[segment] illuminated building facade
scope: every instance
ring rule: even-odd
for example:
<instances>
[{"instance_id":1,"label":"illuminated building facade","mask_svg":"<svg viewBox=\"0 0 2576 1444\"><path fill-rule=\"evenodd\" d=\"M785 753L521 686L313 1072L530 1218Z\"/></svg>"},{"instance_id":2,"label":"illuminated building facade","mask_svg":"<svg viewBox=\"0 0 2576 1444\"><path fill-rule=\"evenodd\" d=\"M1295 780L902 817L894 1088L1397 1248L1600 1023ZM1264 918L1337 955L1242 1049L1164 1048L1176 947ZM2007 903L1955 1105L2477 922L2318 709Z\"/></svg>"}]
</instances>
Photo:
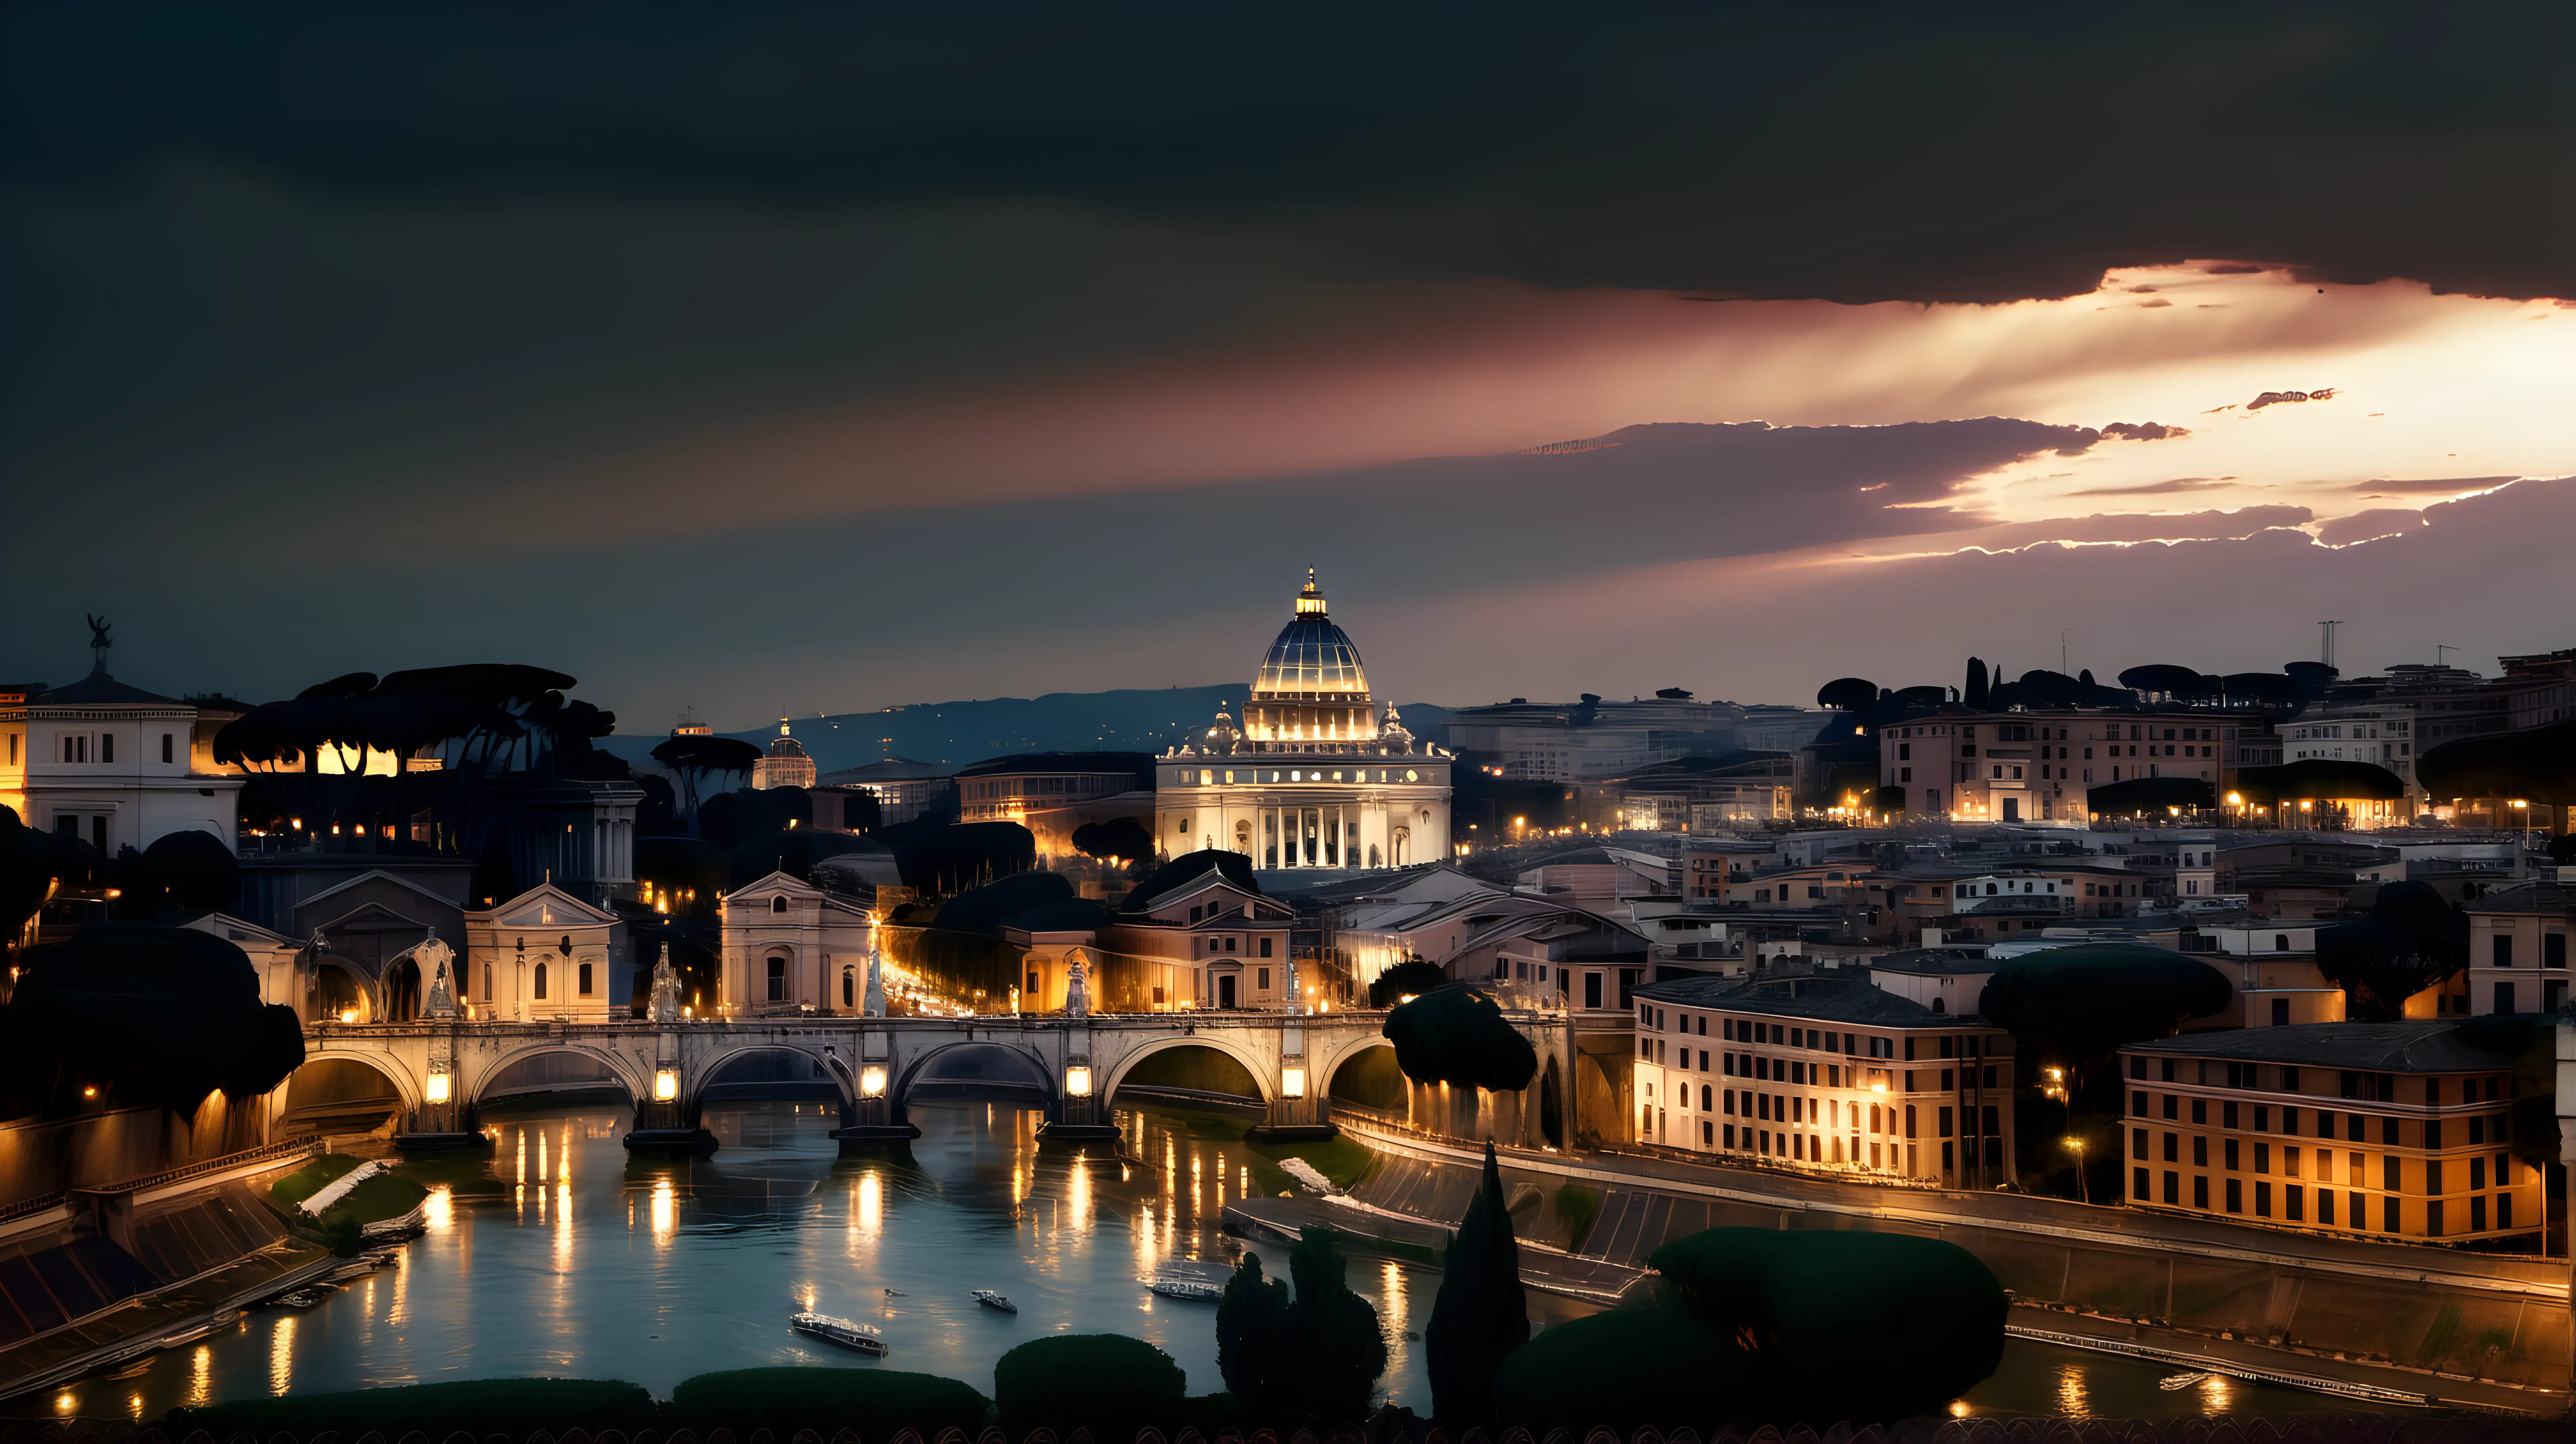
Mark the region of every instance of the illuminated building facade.
<instances>
[{"instance_id":1,"label":"illuminated building facade","mask_svg":"<svg viewBox=\"0 0 2576 1444\"><path fill-rule=\"evenodd\" d=\"M1290 621L1270 647L1253 680L1240 725L1224 710L1199 742L1174 749L1155 761L1155 834L1159 853L1167 858L1202 849L1225 849L1248 857L1261 869L1381 869L1434 861L1449 854L1451 756L1438 747L1415 742L1390 704L1379 714L1354 643L1332 620L1311 572Z\"/></svg>"},{"instance_id":2,"label":"illuminated building facade","mask_svg":"<svg viewBox=\"0 0 2576 1444\"><path fill-rule=\"evenodd\" d=\"M779 724L779 735L770 743L764 756L754 762L752 785L757 790L791 787L811 789L817 782L817 767L804 747L791 736L789 720L783 717Z\"/></svg>"}]
</instances>

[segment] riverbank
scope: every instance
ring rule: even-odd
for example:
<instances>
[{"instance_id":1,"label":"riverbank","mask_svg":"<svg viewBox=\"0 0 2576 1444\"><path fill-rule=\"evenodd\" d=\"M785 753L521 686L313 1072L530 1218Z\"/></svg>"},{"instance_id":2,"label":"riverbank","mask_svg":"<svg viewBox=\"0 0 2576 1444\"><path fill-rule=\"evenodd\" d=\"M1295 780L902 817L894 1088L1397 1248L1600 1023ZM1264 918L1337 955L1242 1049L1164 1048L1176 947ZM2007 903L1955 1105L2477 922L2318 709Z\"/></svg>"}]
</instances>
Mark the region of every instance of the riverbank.
<instances>
[{"instance_id":1,"label":"riverbank","mask_svg":"<svg viewBox=\"0 0 2576 1444\"><path fill-rule=\"evenodd\" d=\"M2568 1412L2569 1392L2521 1380L2492 1378L2291 1340L2286 1330L2176 1321L2177 1269L2210 1266L2205 1251L2164 1257L2165 1316L2148 1317L2143 1306L2113 1311L2066 1295L2081 1262L2069 1240L2056 1239L2063 1256L2055 1290L2029 1288L2031 1279L2052 1276L2021 1257L1996 1270L2016 1294L2015 1328L2022 1336L2388 1405L2449 1406L2553 1418ZM1897 1204L1871 1207L1867 1198L1782 1196L1762 1192L1773 1176L1743 1177L1658 1160L1503 1149L1499 1152L1507 1183L1546 1180L1599 1187L1604 1195L1598 1218L1571 1223L1545 1206L1514 1222L1537 1233L1553 1225L1567 1234L1560 1257L1644 1272L1645 1256L1667 1239L1721 1224L1776 1228L1868 1226L1950 1238L1993 1262L1997 1246L1982 1221L1946 1217L1934 1208L1944 1196L1907 1194ZM1447 1234L1475 1186L1482 1148L1408 1134L1382 1125L1346 1122L1346 1130L1390 1158L1357 1192L1365 1210L1306 1200L1247 1200L1237 1208L1250 1224L1275 1228L1312 1218L1410 1250ZM2278 1312L2284 1291L2294 1308L2304 1282L2294 1274L2286 1291L2279 1273L2248 1272L2231 1293L2259 1293L2259 1306ZM1524 1282L1544 1289L1564 1270L1545 1242L1525 1249ZM2510 1275L2480 1279L2494 1292L2547 1297L2547 1287ZM2114 1241L2134 1255L2172 1254L2172 1242L2128 1237ZM2390 1281L2394 1288L2422 1289L2434 1281L2429 1268ZM2564 1323L2564 1285L2557 1290L2559 1324Z\"/></svg>"}]
</instances>

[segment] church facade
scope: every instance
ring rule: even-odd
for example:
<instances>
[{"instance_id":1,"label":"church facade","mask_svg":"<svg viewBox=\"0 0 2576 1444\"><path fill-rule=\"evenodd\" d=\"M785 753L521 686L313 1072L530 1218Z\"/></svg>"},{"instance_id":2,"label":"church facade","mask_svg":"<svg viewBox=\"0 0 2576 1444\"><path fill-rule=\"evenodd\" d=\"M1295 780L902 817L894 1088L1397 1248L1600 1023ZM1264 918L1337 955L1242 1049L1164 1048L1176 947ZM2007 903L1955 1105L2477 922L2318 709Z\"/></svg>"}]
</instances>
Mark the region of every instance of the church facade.
<instances>
[{"instance_id":1,"label":"church facade","mask_svg":"<svg viewBox=\"0 0 2576 1444\"><path fill-rule=\"evenodd\" d=\"M1311 571L1291 616L1259 666L1238 721L1225 709L1199 740L1168 751L1155 761L1156 842L1165 859L1202 849L1234 850L1263 870L1374 870L1428 863L1450 856L1451 755L1411 738L1392 705L1377 709L1356 645L1334 624Z\"/></svg>"}]
</instances>

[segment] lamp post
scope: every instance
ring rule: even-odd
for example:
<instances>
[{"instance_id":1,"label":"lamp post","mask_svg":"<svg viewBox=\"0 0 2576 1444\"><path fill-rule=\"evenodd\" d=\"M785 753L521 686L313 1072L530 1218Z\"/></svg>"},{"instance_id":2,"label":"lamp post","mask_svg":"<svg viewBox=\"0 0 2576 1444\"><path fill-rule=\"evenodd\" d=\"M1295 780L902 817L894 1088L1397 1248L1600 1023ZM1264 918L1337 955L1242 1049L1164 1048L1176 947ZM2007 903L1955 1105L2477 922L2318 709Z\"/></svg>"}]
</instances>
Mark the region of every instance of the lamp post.
<instances>
[{"instance_id":1,"label":"lamp post","mask_svg":"<svg viewBox=\"0 0 2576 1444\"><path fill-rule=\"evenodd\" d=\"M2089 1183L2085 1171L2085 1142L2081 1137L2069 1136L2064 1140L2064 1146L2073 1152L2078 1176L2080 1201L2089 1205Z\"/></svg>"}]
</instances>

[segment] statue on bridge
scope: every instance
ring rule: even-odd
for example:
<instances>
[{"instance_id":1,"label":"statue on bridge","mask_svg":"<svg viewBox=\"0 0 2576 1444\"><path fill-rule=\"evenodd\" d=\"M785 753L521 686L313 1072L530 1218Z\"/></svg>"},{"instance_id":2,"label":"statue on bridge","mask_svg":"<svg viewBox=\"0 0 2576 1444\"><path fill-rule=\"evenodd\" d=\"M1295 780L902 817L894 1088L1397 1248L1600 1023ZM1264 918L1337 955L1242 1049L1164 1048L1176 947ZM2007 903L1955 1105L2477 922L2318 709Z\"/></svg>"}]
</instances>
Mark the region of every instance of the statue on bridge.
<instances>
[{"instance_id":1,"label":"statue on bridge","mask_svg":"<svg viewBox=\"0 0 2576 1444\"><path fill-rule=\"evenodd\" d=\"M1085 950L1078 947L1067 950L1066 956L1069 967L1066 988L1065 1015L1071 1019L1086 1019L1090 1011L1090 1004Z\"/></svg>"},{"instance_id":2,"label":"statue on bridge","mask_svg":"<svg viewBox=\"0 0 2576 1444\"><path fill-rule=\"evenodd\" d=\"M682 1019L678 977L669 957L669 947L666 941L662 946L652 977L652 988L648 1010L648 1020L658 1023L676 1023Z\"/></svg>"},{"instance_id":3,"label":"statue on bridge","mask_svg":"<svg viewBox=\"0 0 2576 1444\"><path fill-rule=\"evenodd\" d=\"M882 973L882 962L877 948L873 929L871 929L870 944L866 967L867 971L866 984L862 1000L862 1015L869 1017L886 1017L887 1006Z\"/></svg>"},{"instance_id":4,"label":"statue on bridge","mask_svg":"<svg viewBox=\"0 0 2576 1444\"><path fill-rule=\"evenodd\" d=\"M453 1018L458 1012L450 968L454 955L451 947L438 939L433 928L425 939L411 950L415 962L429 977L424 1006L424 1015L431 1018Z\"/></svg>"}]
</instances>

